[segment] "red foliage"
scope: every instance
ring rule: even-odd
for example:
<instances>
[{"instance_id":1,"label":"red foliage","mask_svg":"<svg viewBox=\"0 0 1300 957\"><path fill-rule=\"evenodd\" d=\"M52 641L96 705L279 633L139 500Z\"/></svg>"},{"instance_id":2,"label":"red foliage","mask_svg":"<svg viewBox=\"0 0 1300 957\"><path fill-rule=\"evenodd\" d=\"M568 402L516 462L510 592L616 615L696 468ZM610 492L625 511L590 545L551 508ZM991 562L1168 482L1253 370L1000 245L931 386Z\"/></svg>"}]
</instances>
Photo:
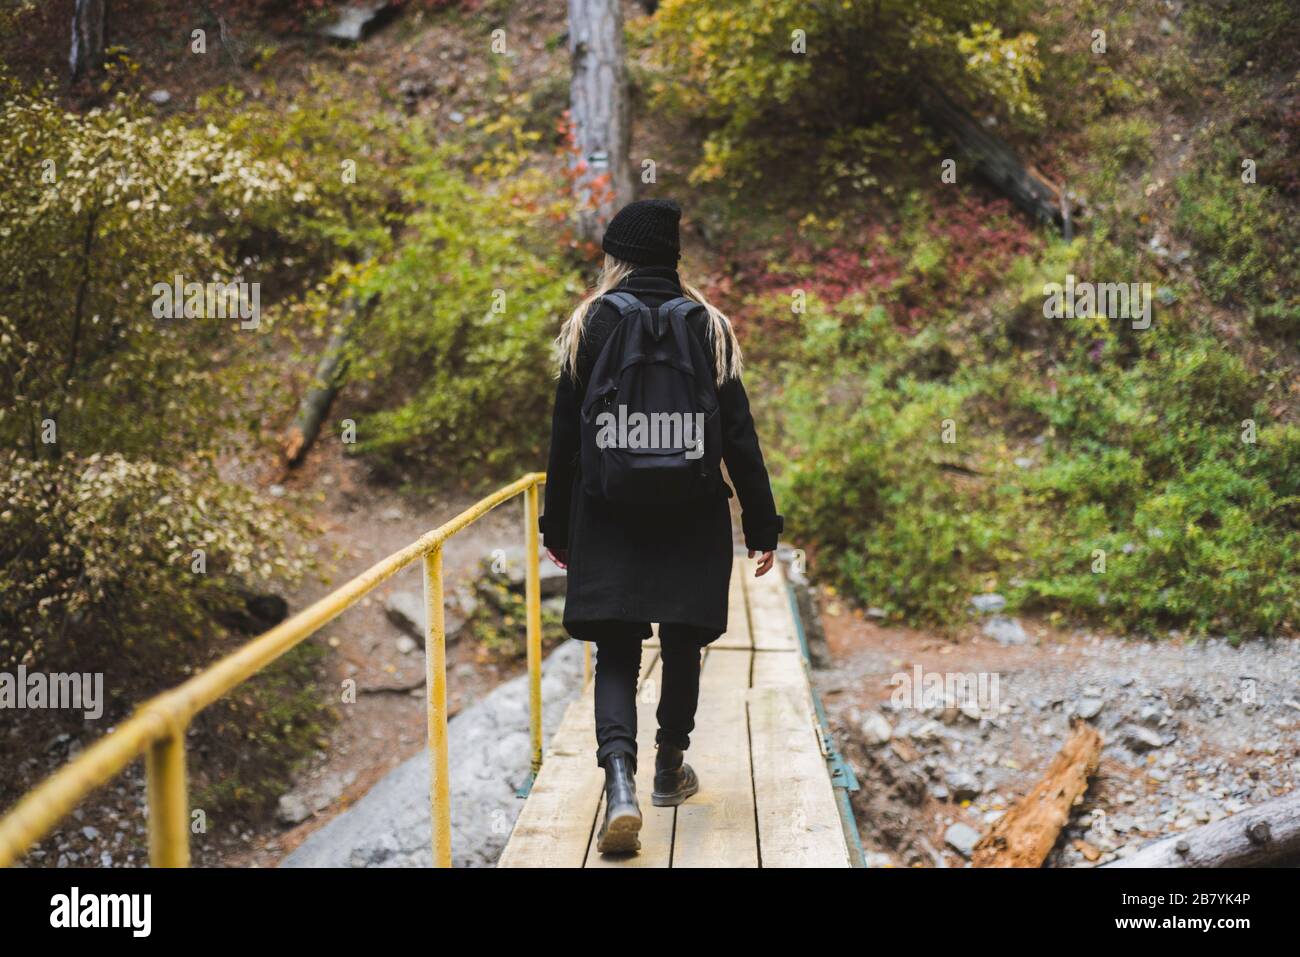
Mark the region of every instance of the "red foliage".
<instances>
[{"instance_id":1,"label":"red foliage","mask_svg":"<svg viewBox=\"0 0 1300 957\"><path fill-rule=\"evenodd\" d=\"M963 298L982 295L994 287L1013 259L1031 251L1037 242L1033 229L1014 213L1008 201L963 193L956 203L932 211L922 230L944 250L938 267L922 271L908 269L912 249L894 239L897 229L878 223L868 224L829 247L798 241L780 256L779 267L770 267L771 251L732 252L734 287L742 296L787 293L796 288L833 305L853 293L861 293L886 307L897 325L905 329L917 328L933 312L959 305Z\"/></svg>"}]
</instances>

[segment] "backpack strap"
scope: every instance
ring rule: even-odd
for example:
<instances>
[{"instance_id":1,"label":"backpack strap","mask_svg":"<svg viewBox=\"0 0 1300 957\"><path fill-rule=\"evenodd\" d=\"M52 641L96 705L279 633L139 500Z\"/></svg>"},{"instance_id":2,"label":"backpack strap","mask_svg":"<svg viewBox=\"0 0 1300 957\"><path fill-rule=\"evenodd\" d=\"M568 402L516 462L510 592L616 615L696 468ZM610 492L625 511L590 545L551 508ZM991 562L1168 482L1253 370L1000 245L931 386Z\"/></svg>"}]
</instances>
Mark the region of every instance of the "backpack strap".
<instances>
[{"instance_id":1,"label":"backpack strap","mask_svg":"<svg viewBox=\"0 0 1300 957\"><path fill-rule=\"evenodd\" d=\"M629 293L621 291L616 291L605 294L602 299L615 307L623 318L635 313L639 315L644 322L650 310L641 300Z\"/></svg>"},{"instance_id":2,"label":"backpack strap","mask_svg":"<svg viewBox=\"0 0 1300 957\"><path fill-rule=\"evenodd\" d=\"M703 308L701 304L682 295L667 301L657 308L647 324L647 330L653 340L660 341L670 328L682 343L688 341L683 337L686 333L685 321L688 315L697 308Z\"/></svg>"}]
</instances>

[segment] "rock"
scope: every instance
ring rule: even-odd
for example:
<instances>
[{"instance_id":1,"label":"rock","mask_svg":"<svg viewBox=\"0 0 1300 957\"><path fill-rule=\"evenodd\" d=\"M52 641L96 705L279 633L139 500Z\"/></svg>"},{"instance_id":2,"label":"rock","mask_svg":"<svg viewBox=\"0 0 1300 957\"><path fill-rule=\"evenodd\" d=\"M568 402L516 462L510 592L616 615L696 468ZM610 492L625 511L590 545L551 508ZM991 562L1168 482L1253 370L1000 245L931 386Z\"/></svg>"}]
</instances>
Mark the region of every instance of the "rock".
<instances>
[{"instance_id":1,"label":"rock","mask_svg":"<svg viewBox=\"0 0 1300 957\"><path fill-rule=\"evenodd\" d=\"M974 800L983 791L976 777L969 772L959 769L953 769L946 774L945 780L955 800Z\"/></svg>"},{"instance_id":2,"label":"rock","mask_svg":"<svg viewBox=\"0 0 1300 957\"><path fill-rule=\"evenodd\" d=\"M983 633L1001 645L1016 645L1023 644L1029 641L1029 636L1017 619L998 615L988 620L982 627Z\"/></svg>"},{"instance_id":3,"label":"rock","mask_svg":"<svg viewBox=\"0 0 1300 957\"><path fill-rule=\"evenodd\" d=\"M1166 743L1163 737L1155 731L1140 725L1131 724L1125 728L1123 740L1126 745L1136 752L1143 752L1164 747Z\"/></svg>"},{"instance_id":4,"label":"rock","mask_svg":"<svg viewBox=\"0 0 1300 957\"><path fill-rule=\"evenodd\" d=\"M100 832L94 826L87 826L82 828L82 833L86 840L91 841L95 840L100 836Z\"/></svg>"},{"instance_id":5,"label":"rock","mask_svg":"<svg viewBox=\"0 0 1300 957\"><path fill-rule=\"evenodd\" d=\"M454 866L491 866L496 862L522 805L515 792L529 775L528 677L525 673L493 689L486 696L458 713L449 724L449 762L453 860ZM279 863L281 867L429 867L433 863L430 838L429 771L427 750L423 750L387 774L368 793L316 831ZM582 660L581 642L567 640L543 664L543 730L551 735L581 686Z\"/></svg>"},{"instance_id":6,"label":"rock","mask_svg":"<svg viewBox=\"0 0 1300 957\"><path fill-rule=\"evenodd\" d=\"M479 600L472 590L464 588L457 588L448 600L448 608L455 611L461 618L467 620L472 617L479 604Z\"/></svg>"},{"instance_id":7,"label":"rock","mask_svg":"<svg viewBox=\"0 0 1300 957\"><path fill-rule=\"evenodd\" d=\"M490 574L504 582L513 590L523 595L525 588L526 571L523 545L518 545L495 550L484 559ZM539 579L540 593L543 598L561 596L566 593L567 577L565 570L559 567L542 551L539 560Z\"/></svg>"},{"instance_id":8,"label":"rock","mask_svg":"<svg viewBox=\"0 0 1300 957\"><path fill-rule=\"evenodd\" d=\"M163 105L167 103L171 100L171 96L170 92L164 89L156 89L148 95L148 99L153 103L157 105Z\"/></svg>"},{"instance_id":9,"label":"rock","mask_svg":"<svg viewBox=\"0 0 1300 957\"><path fill-rule=\"evenodd\" d=\"M885 744L892 738L893 730L888 720L877 711L869 711L863 717L859 727L860 733L865 743L872 746Z\"/></svg>"},{"instance_id":10,"label":"rock","mask_svg":"<svg viewBox=\"0 0 1300 957\"><path fill-rule=\"evenodd\" d=\"M926 720L919 724L916 728L911 731L911 736L916 740L924 742L932 742L941 740L944 736L944 730L942 725L938 721L932 720Z\"/></svg>"},{"instance_id":11,"label":"rock","mask_svg":"<svg viewBox=\"0 0 1300 957\"><path fill-rule=\"evenodd\" d=\"M339 9L337 19L319 30L320 34L328 38L348 42L359 42L374 27L378 25L377 20L388 10L389 2L373 2L350 3Z\"/></svg>"},{"instance_id":12,"label":"rock","mask_svg":"<svg viewBox=\"0 0 1300 957\"><path fill-rule=\"evenodd\" d=\"M863 861L863 866L867 868L889 868L897 866L893 857L887 853L875 851L864 852Z\"/></svg>"},{"instance_id":13,"label":"rock","mask_svg":"<svg viewBox=\"0 0 1300 957\"><path fill-rule=\"evenodd\" d=\"M944 835L944 842L966 858L970 858L973 851L981 836L979 832L965 823L957 822L947 828Z\"/></svg>"},{"instance_id":14,"label":"rock","mask_svg":"<svg viewBox=\"0 0 1300 957\"><path fill-rule=\"evenodd\" d=\"M1101 857L1101 851L1084 840L1077 839L1071 844L1088 862L1095 862Z\"/></svg>"},{"instance_id":15,"label":"rock","mask_svg":"<svg viewBox=\"0 0 1300 957\"><path fill-rule=\"evenodd\" d=\"M299 824L306 820L311 814L311 810L303 797L293 793L289 793L281 796L278 803L276 815L278 822L290 826Z\"/></svg>"},{"instance_id":16,"label":"rock","mask_svg":"<svg viewBox=\"0 0 1300 957\"><path fill-rule=\"evenodd\" d=\"M408 654L414 651L419 647L416 641L408 635L402 635L397 639L396 646L400 654Z\"/></svg>"},{"instance_id":17,"label":"rock","mask_svg":"<svg viewBox=\"0 0 1300 957\"><path fill-rule=\"evenodd\" d=\"M1165 720L1165 714L1163 708L1153 705L1147 705L1142 708L1139 713L1138 719L1140 723L1148 727L1153 728L1159 727Z\"/></svg>"},{"instance_id":18,"label":"rock","mask_svg":"<svg viewBox=\"0 0 1300 957\"><path fill-rule=\"evenodd\" d=\"M1085 720L1091 720L1097 717L1100 713L1103 707L1104 703L1102 699L1098 697L1084 697L1077 702L1074 709L1074 714Z\"/></svg>"},{"instance_id":19,"label":"rock","mask_svg":"<svg viewBox=\"0 0 1300 957\"><path fill-rule=\"evenodd\" d=\"M413 591L399 591L391 594L385 601L385 612L390 621L413 636L424 637L426 616L423 596Z\"/></svg>"},{"instance_id":20,"label":"rock","mask_svg":"<svg viewBox=\"0 0 1300 957\"><path fill-rule=\"evenodd\" d=\"M391 594L385 601L384 609L387 617L394 624L419 642L423 642L426 622L424 597L421 591L399 591ZM464 606L458 596L444 606L444 625L446 641L451 642L458 638L468 615L461 610Z\"/></svg>"},{"instance_id":21,"label":"rock","mask_svg":"<svg viewBox=\"0 0 1300 957\"><path fill-rule=\"evenodd\" d=\"M998 593L987 593L971 596L970 604L976 611L982 614L991 614L999 612L1006 607L1006 599Z\"/></svg>"}]
</instances>

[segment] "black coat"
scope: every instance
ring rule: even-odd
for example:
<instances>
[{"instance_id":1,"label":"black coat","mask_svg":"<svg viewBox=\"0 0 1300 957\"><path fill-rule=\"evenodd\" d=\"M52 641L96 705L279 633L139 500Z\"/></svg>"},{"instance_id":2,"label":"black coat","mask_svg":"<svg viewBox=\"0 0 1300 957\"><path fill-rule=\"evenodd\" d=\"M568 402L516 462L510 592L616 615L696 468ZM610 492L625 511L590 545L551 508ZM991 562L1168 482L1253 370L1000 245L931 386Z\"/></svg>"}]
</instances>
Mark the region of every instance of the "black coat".
<instances>
[{"instance_id":1,"label":"black coat","mask_svg":"<svg viewBox=\"0 0 1300 957\"><path fill-rule=\"evenodd\" d=\"M733 491L723 482L716 496L685 506L630 506L590 497L582 489L579 476L580 408L595 360L620 317L616 308L603 301L588 318L578 357L576 382L566 373L557 383L544 511L540 525L546 547L569 550L565 627L573 637L589 639L600 633L594 622L672 623L692 626L717 635L727 629L728 591L733 559L732 531L729 504ZM740 379L730 379L719 390L723 439L723 460L742 506L742 527L747 548L759 551L774 550L784 521L776 511L746 392ZM640 266L617 287L635 295L652 308L683 294L675 269ZM705 316L699 312L690 318L690 328L713 357Z\"/></svg>"}]
</instances>

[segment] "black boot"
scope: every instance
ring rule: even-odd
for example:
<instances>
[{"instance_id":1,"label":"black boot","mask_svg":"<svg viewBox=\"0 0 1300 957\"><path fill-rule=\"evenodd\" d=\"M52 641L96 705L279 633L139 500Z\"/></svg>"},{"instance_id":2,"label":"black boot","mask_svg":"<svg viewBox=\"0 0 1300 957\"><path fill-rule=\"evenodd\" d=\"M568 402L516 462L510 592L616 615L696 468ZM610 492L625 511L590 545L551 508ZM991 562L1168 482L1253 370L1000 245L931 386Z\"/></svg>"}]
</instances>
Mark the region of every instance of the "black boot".
<instances>
[{"instance_id":1,"label":"black boot","mask_svg":"<svg viewBox=\"0 0 1300 957\"><path fill-rule=\"evenodd\" d=\"M634 852L640 850L639 831L642 824L642 817L636 798L632 757L628 753L620 751L612 754L606 759L605 768L606 780L605 789L606 807L604 821L598 836L597 849L600 853Z\"/></svg>"},{"instance_id":2,"label":"black boot","mask_svg":"<svg viewBox=\"0 0 1300 957\"><path fill-rule=\"evenodd\" d=\"M657 743L656 768L652 798L652 805L662 807L679 805L700 789L698 779L692 768L683 762L684 752L668 743Z\"/></svg>"}]
</instances>

